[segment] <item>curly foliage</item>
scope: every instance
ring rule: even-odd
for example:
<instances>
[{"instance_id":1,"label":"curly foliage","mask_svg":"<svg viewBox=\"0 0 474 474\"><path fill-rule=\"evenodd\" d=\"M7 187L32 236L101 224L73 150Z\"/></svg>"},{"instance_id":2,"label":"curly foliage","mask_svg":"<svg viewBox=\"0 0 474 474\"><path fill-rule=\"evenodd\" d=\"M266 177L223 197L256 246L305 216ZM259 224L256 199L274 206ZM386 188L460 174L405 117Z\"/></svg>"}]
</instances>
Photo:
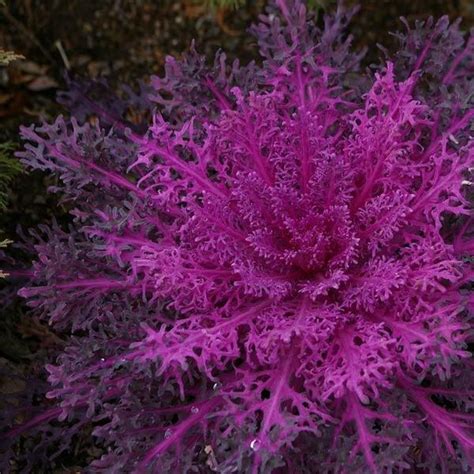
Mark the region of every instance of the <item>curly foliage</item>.
<instances>
[{"instance_id":1,"label":"curly foliage","mask_svg":"<svg viewBox=\"0 0 474 474\"><path fill-rule=\"evenodd\" d=\"M340 8L319 28L300 0L276 0L253 29L263 61L258 65L227 64L223 53L210 65L193 50L181 61L168 57L165 77L156 78L137 95L127 89L120 99L107 93L103 84L87 88L75 82L61 100L71 108L72 118L22 129L26 149L18 155L28 167L47 171L59 177L55 190L71 203L74 223L70 229L46 228L34 233L36 258L32 281L20 291L37 313L70 338L61 353L47 365L50 409L30 407L30 420L12 427L7 439L36 440L19 464L26 472L34 466L59 464L58 456L77 442L81 430L90 430L100 451L88 470L95 472L361 472L459 472L473 466L472 364L468 345L472 338L468 284L472 275L469 189L473 164L473 41L445 18L420 22L399 36L400 50L372 72L358 69L362 54L352 52L344 29L353 13ZM27 416L18 403L9 410L12 421ZM141 110L142 123L130 119L130 110Z\"/></svg>"}]
</instances>

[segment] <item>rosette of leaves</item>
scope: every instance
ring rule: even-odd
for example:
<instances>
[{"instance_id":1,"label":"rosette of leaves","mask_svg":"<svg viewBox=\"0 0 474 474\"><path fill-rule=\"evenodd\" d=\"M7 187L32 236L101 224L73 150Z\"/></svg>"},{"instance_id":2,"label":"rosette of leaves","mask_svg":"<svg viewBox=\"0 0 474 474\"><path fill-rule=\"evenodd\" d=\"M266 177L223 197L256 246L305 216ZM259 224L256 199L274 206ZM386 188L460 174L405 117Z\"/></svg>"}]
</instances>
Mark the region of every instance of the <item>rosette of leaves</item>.
<instances>
[{"instance_id":1,"label":"rosette of leaves","mask_svg":"<svg viewBox=\"0 0 474 474\"><path fill-rule=\"evenodd\" d=\"M473 468L472 358L467 346L472 340L470 278L473 243L469 201L473 162L473 40L445 18L420 22L399 35L400 49L373 71L360 70L361 53L353 53L345 28L353 12L340 8L318 27L301 1L277 0L253 29L262 59L260 64L228 64L221 52L211 64L193 50L181 60L167 58L165 75L135 93L128 89L118 99L101 84L74 83L61 99L71 112L71 117L21 129L26 148L19 155L26 166L56 174L59 183L53 189L74 208L71 228L45 227L31 234L36 256L31 283L20 290L34 311L59 332L70 335L66 347L45 366L48 374L47 404L12 405L5 457L27 472L36 466L56 467L85 431L93 437L97 454L87 469L94 472L295 472L459 472ZM142 110L143 123L127 121L130 110ZM19 438L28 448L22 457L13 442Z\"/></svg>"}]
</instances>

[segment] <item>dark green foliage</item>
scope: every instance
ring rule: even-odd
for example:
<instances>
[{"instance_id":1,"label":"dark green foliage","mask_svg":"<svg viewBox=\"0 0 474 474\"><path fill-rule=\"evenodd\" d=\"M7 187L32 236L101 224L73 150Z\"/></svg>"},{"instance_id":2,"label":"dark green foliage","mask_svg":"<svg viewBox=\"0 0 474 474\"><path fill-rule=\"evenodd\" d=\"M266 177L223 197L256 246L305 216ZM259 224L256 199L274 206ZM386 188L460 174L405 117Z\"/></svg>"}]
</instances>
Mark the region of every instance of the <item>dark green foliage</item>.
<instances>
[{"instance_id":1,"label":"dark green foliage","mask_svg":"<svg viewBox=\"0 0 474 474\"><path fill-rule=\"evenodd\" d=\"M0 144L0 209L3 210L6 208L7 200L7 194L9 186L16 175L21 172L22 168L18 160L15 159L12 155L15 146L10 142L7 142Z\"/></svg>"}]
</instances>

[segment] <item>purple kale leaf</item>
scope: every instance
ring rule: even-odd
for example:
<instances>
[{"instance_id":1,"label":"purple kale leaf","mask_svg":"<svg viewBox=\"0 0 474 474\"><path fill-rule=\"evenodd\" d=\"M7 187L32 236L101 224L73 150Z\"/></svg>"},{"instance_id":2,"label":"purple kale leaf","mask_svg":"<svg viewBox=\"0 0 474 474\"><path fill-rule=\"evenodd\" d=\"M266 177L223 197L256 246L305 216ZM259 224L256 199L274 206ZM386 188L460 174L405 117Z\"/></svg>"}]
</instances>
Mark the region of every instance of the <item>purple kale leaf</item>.
<instances>
[{"instance_id":1,"label":"purple kale leaf","mask_svg":"<svg viewBox=\"0 0 474 474\"><path fill-rule=\"evenodd\" d=\"M99 450L89 472L404 472L456 472L473 468L474 431L472 365L468 344L472 341L472 297L468 291L472 270L471 182L473 166L473 99L474 41L445 19L420 23L400 36L400 52L390 56L373 72L360 70L361 54L352 52L344 28L354 12L340 8L319 28L300 0L276 0L254 28L263 62L244 67L227 64L222 53L211 66L193 49L182 61L168 58L165 76L115 102L100 83L94 100L94 88L77 83L62 99L77 116L21 130L26 143L21 159L30 168L46 170L58 176L57 190L73 208L74 226L64 231L55 225L36 234L34 278L20 291L37 313L69 338L62 352L46 365L49 385L46 396L52 406L8 433L25 438L30 428L39 443L29 456L72 448L80 430L89 429ZM133 126L127 120L128 105L152 115L150 123ZM62 441L50 434L68 430Z\"/></svg>"}]
</instances>

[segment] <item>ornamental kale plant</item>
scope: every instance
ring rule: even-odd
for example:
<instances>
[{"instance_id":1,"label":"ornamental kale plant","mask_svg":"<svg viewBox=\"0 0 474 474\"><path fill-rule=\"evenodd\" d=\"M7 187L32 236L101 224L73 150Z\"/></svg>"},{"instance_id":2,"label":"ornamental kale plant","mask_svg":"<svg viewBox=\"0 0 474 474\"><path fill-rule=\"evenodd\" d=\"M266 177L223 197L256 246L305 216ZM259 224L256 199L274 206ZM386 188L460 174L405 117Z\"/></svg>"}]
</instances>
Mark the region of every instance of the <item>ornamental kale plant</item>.
<instances>
[{"instance_id":1,"label":"ornamental kale plant","mask_svg":"<svg viewBox=\"0 0 474 474\"><path fill-rule=\"evenodd\" d=\"M165 75L135 93L127 88L119 99L102 83L74 82L60 100L71 109L71 118L21 129L26 148L19 155L26 166L57 175L57 190L69 204L74 221L68 230L55 224L31 233L36 256L30 282L20 292L34 310L67 339L59 354L47 363L46 403L38 403L37 393L28 410L17 402L11 405L6 457L28 472L40 466L59 466L62 453L92 436L96 458L85 472L353 473L412 472L461 472L473 468L474 430L472 364L468 345L472 340L470 279L472 275L471 185L474 151L473 142L474 40L445 18L420 22L397 35L401 48L371 70L360 70L361 53L354 53L344 29L354 12L341 8L317 24L299 0L276 0L252 30L258 42L262 64L229 64L221 52L210 66L193 48L183 60L167 58ZM14 443L20 438L23 458Z\"/></svg>"}]
</instances>

